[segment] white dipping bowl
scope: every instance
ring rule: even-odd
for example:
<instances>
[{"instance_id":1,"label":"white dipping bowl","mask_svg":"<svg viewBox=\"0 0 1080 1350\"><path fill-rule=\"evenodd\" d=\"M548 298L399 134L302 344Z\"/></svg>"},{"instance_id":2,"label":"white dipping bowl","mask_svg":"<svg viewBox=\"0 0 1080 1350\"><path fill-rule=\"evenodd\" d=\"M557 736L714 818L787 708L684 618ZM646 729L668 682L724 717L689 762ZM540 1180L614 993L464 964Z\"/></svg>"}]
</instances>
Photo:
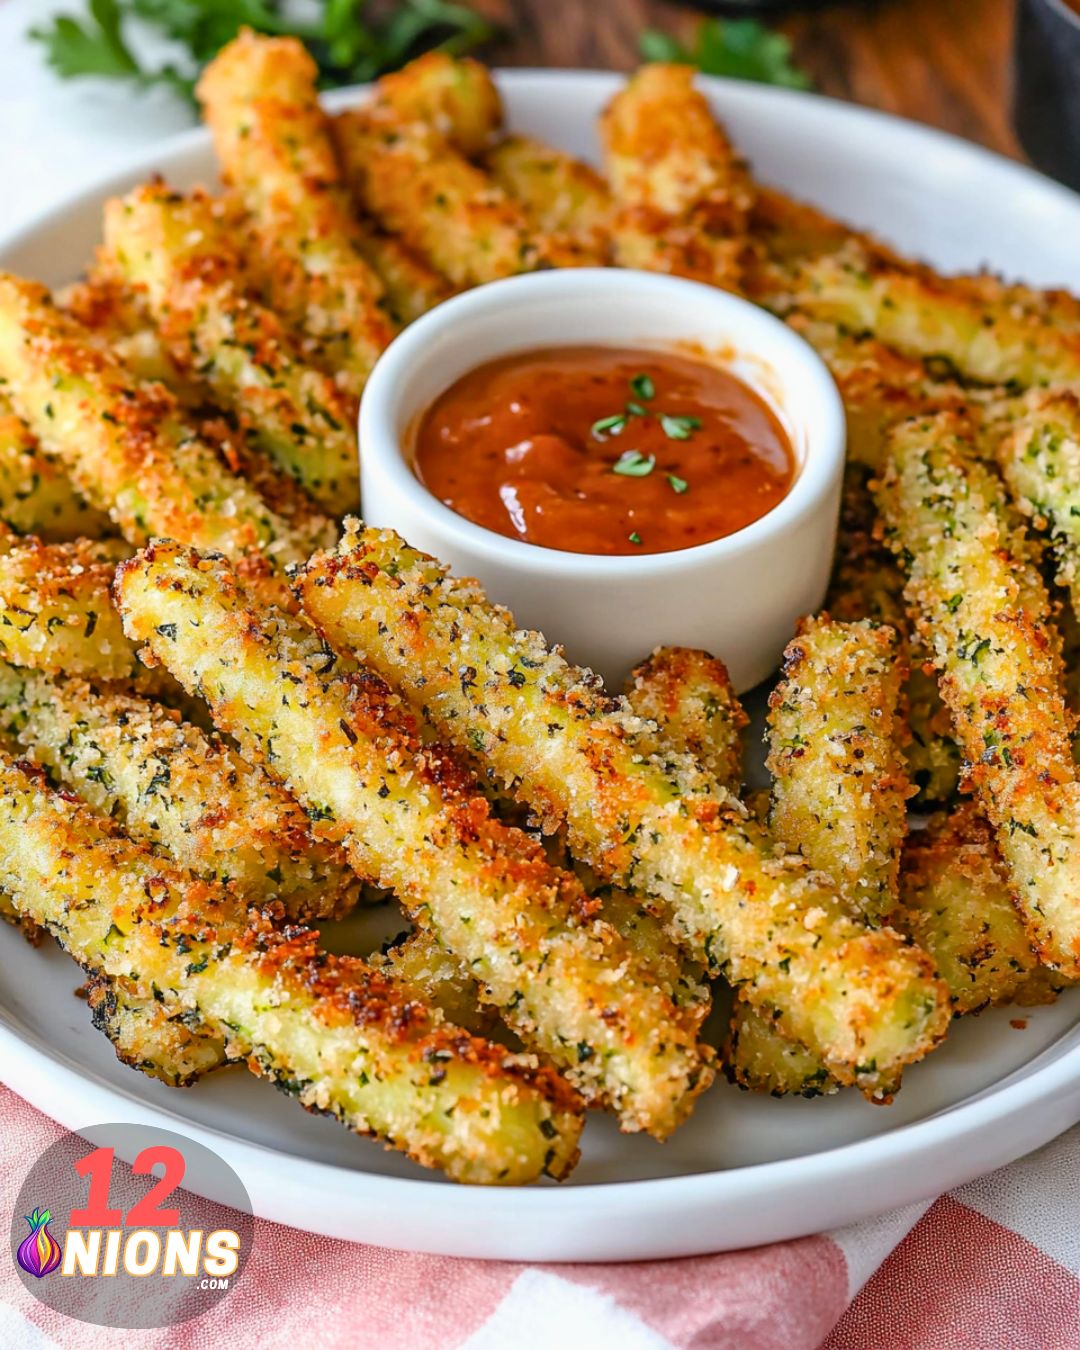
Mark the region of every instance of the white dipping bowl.
<instances>
[{"instance_id":1,"label":"white dipping bowl","mask_svg":"<svg viewBox=\"0 0 1080 1350\"><path fill-rule=\"evenodd\" d=\"M572 269L527 274L485 285L447 301L408 327L383 354L370 376L361 404L359 428L363 514L368 525L394 528L406 541L448 563L456 575L478 577L492 599L510 608L520 626L540 630L576 663L595 669L612 689L619 688L632 667L660 644L703 648L724 660L737 691L749 689L773 672L799 618L818 609L824 597L834 549L845 448L844 410L829 372L810 346L776 318L737 296L687 280L621 269ZM452 383L481 364L515 353L567 345L597 345L675 351L724 366L765 398L788 434L797 463L789 494L767 514L728 537L682 550L638 556L601 556L556 550L508 538L462 517L439 501L415 476L410 438L419 417Z\"/></svg>"}]
</instances>

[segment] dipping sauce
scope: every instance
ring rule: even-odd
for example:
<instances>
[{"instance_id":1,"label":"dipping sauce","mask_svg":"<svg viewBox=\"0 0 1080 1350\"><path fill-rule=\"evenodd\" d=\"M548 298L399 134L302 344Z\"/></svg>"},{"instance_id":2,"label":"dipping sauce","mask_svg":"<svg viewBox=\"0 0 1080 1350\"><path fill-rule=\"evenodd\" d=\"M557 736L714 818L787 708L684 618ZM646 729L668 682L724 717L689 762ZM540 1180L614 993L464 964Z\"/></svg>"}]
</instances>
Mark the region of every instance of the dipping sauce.
<instances>
[{"instance_id":1,"label":"dipping sauce","mask_svg":"<svg viewBox=\"0 0 1080 1350\"><path fill-rule=\"evenodd\" d=\"M796 462L788 438L774 414L754 391L727 370L678 354L606 347L567 347L518 354L483 365L455 382L419 419L413 444L415 473L428 490L464 518L508 537L563 551L609 556L678 551L732 534L766 514L789 492Z\"/></svg>"}]
</instances>

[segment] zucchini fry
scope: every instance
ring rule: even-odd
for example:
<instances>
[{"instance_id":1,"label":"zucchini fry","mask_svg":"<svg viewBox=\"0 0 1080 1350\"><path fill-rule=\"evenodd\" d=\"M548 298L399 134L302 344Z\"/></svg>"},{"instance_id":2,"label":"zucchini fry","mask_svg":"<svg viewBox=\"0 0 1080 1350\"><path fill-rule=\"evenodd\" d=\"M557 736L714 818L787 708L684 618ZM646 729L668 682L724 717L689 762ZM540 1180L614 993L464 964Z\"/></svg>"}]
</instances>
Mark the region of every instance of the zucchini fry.
<instances>
[{"instance_id":1,"label":"zucchini fry","mask_svg":"<svg viewBox=\"0 0 1080 1350\"><path fill-rule=\"evenodd\" d=\"M55 456L42 450L27 426L17 414L0 385L0 522L20 534L33 535L48 544L79 539L100 539L112 533L108 517L91 507L74 487L65 469Z\"/></svg>"},{"instance_id":2,"label":"zucchini fry","mask_svg":"<svg viewBox=\"0 0 1080 1350\"><path fill-rule=\"evenodd\" d=\"M76 792L96 811L120 822L131 836L148 842L194 874L208 880L233 884L250 903L261 905L280 899L290 918L338 918L355 904L359 884L340 852L313 841L305 814L277 785L221 741L150 701L122 693L96 691L82 682L0 665L0 729L25 757L43 765L55 782Z\"/></svg>"},{"instance_id":3,"label":"zucchini fry","mask_svg":"<svg viewBox=\"0 0 1080 1350\"><path fill-rule=\"evenodd\" d=\"M275 514L248 483L224 470L215 452L190 431L173 397L160 385L134 384L127 368L99 348L92 334L56 308L44 288L0 272L0 374L16 408L45 448L63 460L79 490L97 507L107 511L124 536L136 546L155 534L220 549L242 570L246 581L288 604L283 568L306 557L325 528L299 530Z\"/></svg>"},{"instance_id":4,"label":"zucchini fry","mask_svg":"<svg viewBox=\"0 0 1080 1350\"><path fill-rule=\"evenodd\" d=\"M206 1030L196 1011L186 1010L178 1014L154 999L130 994L119 982L97 975L88 982L89 1002L95 1027L108 1037L122 1062L170 1086L188 1086L230 1061L225 1037ZM478 1036L488 1038L499 1021L493 1010L477 1005L474 982L462 976L460 964L427 933L417 931L367 960L371 967L408 986L414 997L429 1008L440 1010L448 1020Z\"/></svg>"},{"instance_id":5,"label":"zucchini fry","mask_svg":"<svg viewBox=\"0 0 1080 1350\"><path fill-rule=\"evenodd\" d=\"M443 1020L414 999L411 991L359 961L320 952L315 933L295 927L282 930L211 883L196 880L82 805L50 791L11 758L0 754L0 884L25 916L47 928L78 963L161 1002L172 1012L195 1011L206 1030L225 1039L228 1051L311 1109L334 1117L353 1130L378 1137L423 1165L440 1167L454 1180L485 1183L530 1181L543 1172L563 1176L576 1158L581 1119L573 1094L551 1071L537 1068Z\"/></svg>"},{"instance_id":6,"label":"zucchini fry","mask_svg":"<svg viewBox=\"0 0 1080 1350\"><path fill-rule=\"evenodd\" d=\"M746 1090L778 1097L796 1095L810 1098L835 1093L840 1085L821 1059L799 1042L790 1040L778 1032L771 1018L738 994L733 1005L728 1037L722 1053L727 1073L734 1083ZM887 1085L872 1099L883 1103L892 1099Z\"/></svg>"},{"instance_id":7,"label":"zucchini fry","mask_svg":"<svg viewBox=\"0 0 1080 1350\"><path fill-rule=\"evenodd\" d=\"M957 794L961 772L961 757L948 714L941 701L934 671L918 643L912 644L904 598L905 577L887 546L877 537L876 518L867 470L857 462L846 467L836 557L824 608L838 622L871 620L889 625L904 637L910 650L910 667L906 688L907 716L911 737L904 750L910 778L917 788L919 806L948 802Z\"/></svg>"},{"instance_id":8,"label":"zucchini fry","mask_svg":"<svg viewBox=\"0 0 1080 1350\"><path fill-rule=\"evenodd\" d=\"M145 676L155 686L161 681L138 660L135 645L127 639L109 593L116 565L130 555L131 549L120 540L83 541L45 546L36 539L0 538L0 656L14 664L56 674L69 673L104 682L140 681Z\"/></svg>"},{"instance_id":9,"label":"zucchini fry","mask_svg":"<svg viewBox=\"0 0 1080 1350\"><path fill-rule=\"evenodd\" d=\"M496 183L525 209L534 228L556 241L562 250L576 254L580 265L606 265L610 256L613 203L605 180L588 165L561 151L526 136L510 135L499 142L486 157L484 163Z\"/></svg>"},{"instance_id":10,"label":"zucchini fry","mask_svg":"<svg viewBox=\"0 0 1080 1350\"><path fill-rule=\"evenodd\" d=\"M493 1007L479 1002L476 981L465 973L461 962L441 944L431 931L417 929L387 948L384 952L375 954L368 959L375 968L384 970L401 982L416 990L419 998L428 1005L440 1009L449 1020L477 1035L490 1036L498 1024L498 1015Z\"/></svg>"},{"instance_id":11,"label":"zucchini fry","mask_svg":"<svg viewBox=\"0 0 1080 1350\"><path fill-rule=\"evenodd\" d=\"M976 395L948 379L934 376L923 361L900 355L872 337L851 334L832 323L808 319L804 314L790 313L786 323L808 341L827 364L841 394L845 410L848 460L880 473L884 465L884 449L888 433L899 420L952 408L960 411L971 404Z\"/></svg>"},{"instance_id":12,"label":"zucchini fry","mask_svg":"<svg viewBox=\"0 0 1080 1350\"><path fill-rule=\"evenodd\" d=\"M226 1035L206 1031L198 1010L167 1008L152 997L144 998L128 993L117 980L96 974L89 979L87 987L93 1025L111 1041L120 1062L171 1087L186 1087L229 1062Z\"/></svg>"},{"instance_id":13,"label":"zucchini fry","mask_svg":"<svg viewBox=\"0 0 1080 1350\"><path fill-rule=\"evenodd\" d=\"M889 542L909 573L907 597L923 641L939 674L939 687L970 769L968 775L995 833L1032 945L1042 961L1073 979L1080 974L1080 792L1069 742L1073 721L1065 706L1060 654L1045 586L1030 560L1022 528L1009 508L1002 484L975 453L969 424L953 413L902 424L891 435L891 463L878 495Z\"/></svg>"},{"instance_id":14,"label":"zucchini fry","mask_svg":"<svg viewBox=\"0 0 1080 1350\"><path fill-rule=\"evenodd\" d=\"M721 786L737 791L743 780L742 731L750 722L734 691L724 664L703 651L677 647L659 648L630 674L624 693L635 716L657 724L664 739L680 750L693 756Z\"/></svg>"},{"instance_id":15,"label":"zucchini fry","mask_svg":"<svg viewBox=\"0 0 1080 1350\"><path fill-rule=\"evenodd\" d=\"M489 71L483 64L469 57L457 57L437 49L415 59L398 71L382 76L375 85L375 98L391 110L398 121L427 123L467 159L480 156L491 143L503 122L502 101Z\"/></svg>"},{"instance_id":16,"label":"zucchini fry","mask_svg":"<svg viewBox=\"0 0 1080 1350\"><path fill-rule=\"evenodd\" d=\"M403 122L378 105L344 111L334 119L334 134L345 177L355 202L387 232L400 237L405 245L457 287L467 287L537 268L545 259L544 241L530 231L524 212L485 173L458 154L435 130L421 122Z\"/></svg>"},{"instance_id":17,"label":"zucchini fry","mask_svg":"<svg viewBox=\"0 0 1080 1350\"><path fill-rule=\"evenodd\" d=\"M785 652L782 678L770 697L768 766L774 777L768 825L774 838L786 848L797 851L852 901L875 928L886 922L897 904L901 846L907 832L906 803L911 791L901 748L904 728L901 706L904 671L895 631L868 620L843 625L824 616L806 621ZM767 1017L737 996L732 1019L727 1058L732 1078L744 1087L777 1095L794 1092L809 1096L837 1088L824 1062L807 1047L789 1045ZM892 1086L883 1080L875 1097L888 1101Z\"/></svg>"},{"instance_id":18,"label":"zucchini fry","mask_svg":"<svg viewBox=\"0 0 1080 1350\"><path fill-rule=\"evenodd\" d=\"M476 583L453 580L436 561L407 547L390 531L365 530L351 521L336 555L318 554L296 577L297 593L310 620L339 648L359 651L445 734L481 755L512 793L528 802L550 830L565 821L572 849L607 879L671 905L679 940L776 1018L785 1033L814 1047L840 1079L868 1089L927 1052L945 1032L948 1014L942 987L932 976L928 959L885 930L874 933L832 889L796 859L773 857L745 821L745 809L686 756L656 748L657 728L632 717L624 701L608 697L594 677L570 666L536 634L515 633L511 615L489 604Z\"/></svg>"},{"instance_id":19,"label":"zucchini fry","mask_svg":"<svg viewBox=\"0 0 1080 1350\"><path fill-rule=\"evenodd\" d=\"M417 319L453 294L455 289L437 272L413 253L395 236L384 233L373 225L364 224L360 229L356 246L378 277L385 291L385 303L397 327L403 327Z\"/></svg>"},{"instance_id":20,"label":"zucchini fry","mask_svg":"<svg viewBox=\"0 0 1080 1350\"><path fill-rule=\"evenodd\" d=\"M696 1043L696 1031L634 961L633 954L572 876L549 867L537 842L495 820L460 765L437 746L422 747L411 724L381 680L369 673L334 675L334 659L309 631L282 615L255 613L220 558L158 541L136 557L116 582L127 631L209 703L216 725L237 737L246 756L261 762L304 804L316 837L342 844L357 871L396 893L414 920L457 956L525 1044L549 1056L591 1100L616 1109L624 1126L666 1136L688 1112L694 1096L712 1079L707 1050Z\"/></svg>"},{"instance_id":21,"label":"zucchini fry","mask_svg":"<svg viewBox=\"0 0 1080 1350\"><path fill-rule=\"evenodd\" d=\"M933 817L925 829L912 834L904 853L900 905L893 917L894 924L930 953L950 989L955 1015L971 1014L988 1007L1026 1001L1050 973L1039 966L1010 893L1009 883L989 825L973 803L967 800L950 813ZM1043 1001L1044 985L1036 1000Z\"/></svg>"},{"instance_id":22,"label":"zucchini fry","mask_svg":"<svg viewBox=\"0 0 1080 1350\"><path fill-rule=\"evenodd\" d=\"M901 747L906 731L901 705L904 667L894 629L867 621L842 625L825 616L804 621L798 634L784 652L783 677L770 696L768 766L773 777L770 829L786 848L800 852L816 870L825 872L874 927L884 922L897 903L900 850L907 831L907 800L912 794Z\"/></svg>"},{"instance_id":23,"label":"zucchini fry","mask_svg":"<svg viewBox=\"0 0 1080 1350\"><path fill-rule=\"evenodd\" d=\"M1074 611L1080 614L1080 399L1072 389L1033 390L1018 399L995 404L988 410L986 436L995 449L998 464L1014 500L1037 529L1045 529L1051 537L1057 564L1057 582L1068 591Z\"/></svg>"},{"instance_id":24,"label":"zucchini fry","mask_svg":"<svg viewBox=\"0 0 1080 1350\"><path fill-rule=\"evenodd\" d=\"M251 218L257 239L250 263L272 308L308 337L324 368L336 374L353 399L358 399L372 366L393 337L393 327L379 303L383 289L358 245L358 232L334 153L329 120L318 101L316 64L298 39L261 37L247 30L220 51L203 73L196 90L226 178Z\"/></svg>"},{"instance_id":25,"label":"zucchini fry","mask_svg":"<svg viewBox=\"0 0 1080 1350\"><path fill-rule=\"evenodd\" d=\"M616 261L619 265L676 274L731 289L738 289L753 197L753 183L704 96L694 88L691 67L671 64L651 64L638 69L604 111L599 122L606 168L617 210L613 228Z\"/></svg>"},{"instance_id":26,"label":"zucchini fry","mask_svg":"<svg viewBox=\"0 0 1080 1350\"><path fill-rule=\"evenodd\" d=\"M795 269L790 289L790 302L805 314L869 334L908 357L945 359L963 379L990 385L1014 384L1023 387L1080 381L1080 332L1065 330L1043 316L1006 307L988 310L981 298L925 269L897 267L855 241L833 253L809 259Z\"/></svg>"},{"instance_id":27,"label":"zucchini fry","mask_svg":"<svg viewBox=\"0 0 1080 1350\"><path fill-rule=\"evenodd\" d=\"M202 194L179 195L158 184L147 185L107 203L105 210L105 259L144 298L167 349L182 373L204 380L218 399L239 416L261 448L328 510L340 512L358 503L357 445L353 424L355 409L330 376L302 363L278 317L246 296L242 284L243 265L222 224L217 203Z\"/></svg>"},{"instance_id":28,"label":"zucchini fry","mask_svg":"<svg viewBox=\"0 0 1080 1350\"><path fill-rule=\"evenodd\" d=\"M207 390L205 385L185 377L165 349L161 338L131 288L96 263L85 279L54 293L54 299L59 307L101 340L102 344L140 380L164 384L184 406L196 406L206 401Z\"/></svg>"}]
</instances>

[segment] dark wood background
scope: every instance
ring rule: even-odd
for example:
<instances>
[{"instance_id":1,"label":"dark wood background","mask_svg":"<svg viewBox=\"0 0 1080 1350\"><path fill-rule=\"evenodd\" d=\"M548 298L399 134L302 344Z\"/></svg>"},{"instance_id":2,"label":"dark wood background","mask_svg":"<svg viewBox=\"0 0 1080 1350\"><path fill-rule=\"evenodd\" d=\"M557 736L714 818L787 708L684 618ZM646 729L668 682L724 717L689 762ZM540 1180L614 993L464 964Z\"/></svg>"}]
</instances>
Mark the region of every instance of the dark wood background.
<instances>
[{"instance_id":1,"label":"dark wood background","mask_svg":"<svg viewBox=\"0 0 1080 1350\"><path fill-rule=\"evenodd\" d=\"M1009 155L1019 155L1009 116L1009 62L1013 0L864 0L860 3L829 3L774 22L793 39L797 62L810 73L819 91L935 125ZM506 26L506 37L490 50L489 59L495 64L627 68L636 65L638 36L646 27L656 27L687 35L700 17L686 5L659 0L474 0L475 6Z\"/></svg>"}]
</instances>

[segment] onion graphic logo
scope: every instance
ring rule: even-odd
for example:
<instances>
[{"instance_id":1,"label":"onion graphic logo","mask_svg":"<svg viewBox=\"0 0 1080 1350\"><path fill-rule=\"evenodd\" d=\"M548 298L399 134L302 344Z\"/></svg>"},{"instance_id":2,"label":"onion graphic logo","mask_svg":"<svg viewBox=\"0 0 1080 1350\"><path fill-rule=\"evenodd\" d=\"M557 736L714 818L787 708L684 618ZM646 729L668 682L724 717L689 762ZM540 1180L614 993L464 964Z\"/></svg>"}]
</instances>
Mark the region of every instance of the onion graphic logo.
<instances>
[{"instance_id":1,"label":"onion graphic logo","mask_svg":"<svg viewBox=\"0 0 1080 1350\"><path fill-rule=\"evenodd\" d=\"M31 1216L24 1216L32 1229L17 1249L17 1260L22 1269L40 1279L57 1268L62 1260L61 1249L47 1226L52 1217L50 1209L40 1210L35 1208Z\"/></svg>"}]
</instances>

